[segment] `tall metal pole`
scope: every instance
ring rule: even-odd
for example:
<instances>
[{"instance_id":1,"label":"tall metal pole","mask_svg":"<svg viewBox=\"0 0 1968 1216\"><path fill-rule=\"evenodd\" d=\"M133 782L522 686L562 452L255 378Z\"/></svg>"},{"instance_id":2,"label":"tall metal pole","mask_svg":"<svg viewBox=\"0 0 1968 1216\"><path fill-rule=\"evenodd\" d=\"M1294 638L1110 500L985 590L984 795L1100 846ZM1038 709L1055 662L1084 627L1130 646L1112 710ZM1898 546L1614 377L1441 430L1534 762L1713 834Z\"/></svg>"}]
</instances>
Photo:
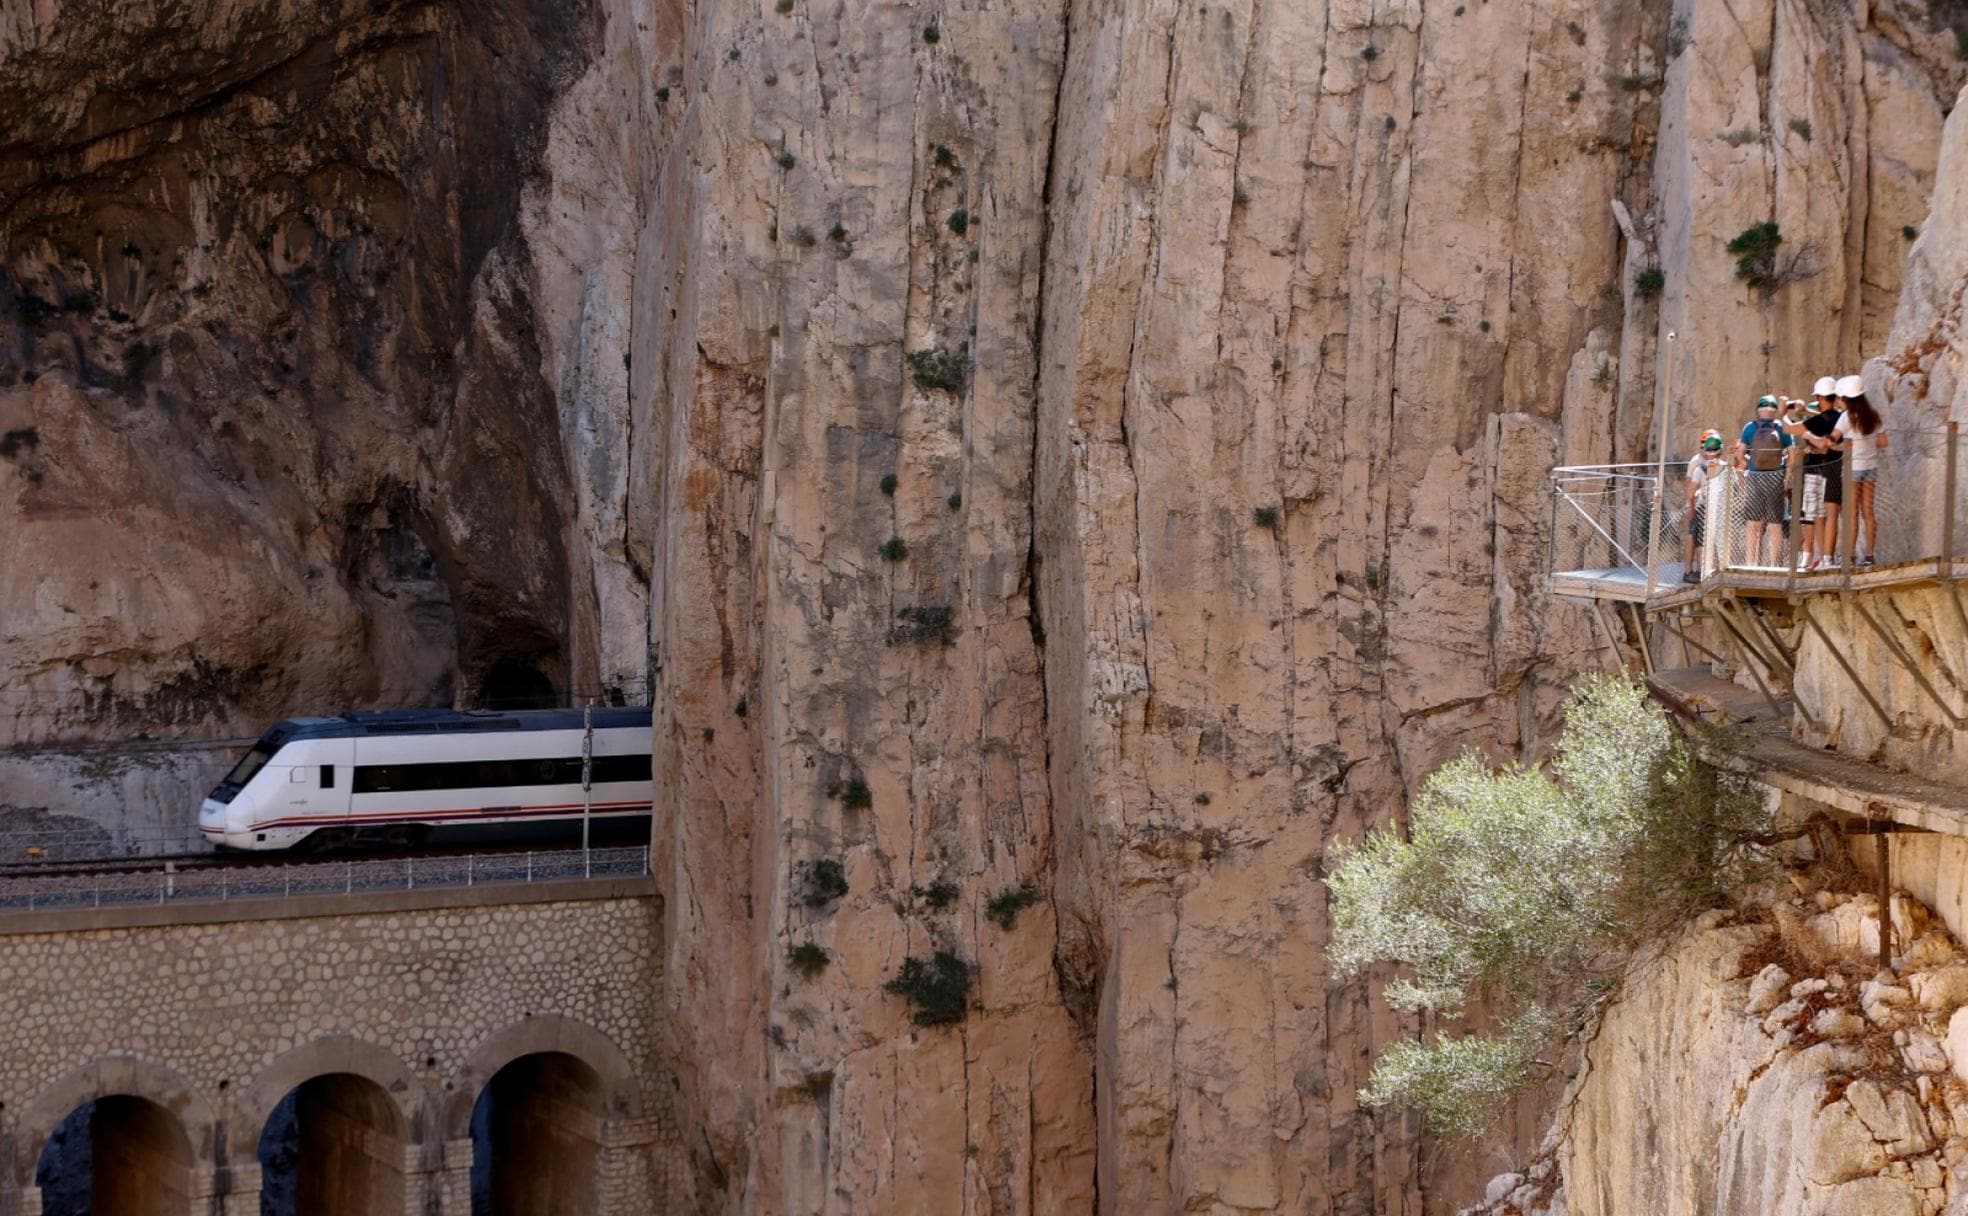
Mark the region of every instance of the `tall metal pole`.
<instances>
[{"instance_id":1,"label":"tall metal pole","mask_svg":"<svg viewBox=\"0 0 1968 1216\"><path fill-rule=\"evenodd\" d=\"M591 858L590 833L592 802L592 769L593 747L592 701L584 706L584 734L582 750L582 785L584 793L582 824L582 846L584 861L584 876L591 876Z\"/></svg>"},{"instance_id":2,"label":"tall metal pole","mask_svg":"<svg viewBox=\"0 0 1968 1216\"><path fill-rule=\"evenodd\" d=\"M1657 482L1655 487L1648 549L1647 596L1650 601L1656 593L1659 567L1659 540L1663 524L1663 511L1668 464L1668 444L1674 410L1674 400L1672 386L1674 369L1673 344L1676 338L1676 331L1669 331L1665 336L1663 347L1664 372L1660 431L1657 450L1659 464Z\"/></svg>"}]
</instances>

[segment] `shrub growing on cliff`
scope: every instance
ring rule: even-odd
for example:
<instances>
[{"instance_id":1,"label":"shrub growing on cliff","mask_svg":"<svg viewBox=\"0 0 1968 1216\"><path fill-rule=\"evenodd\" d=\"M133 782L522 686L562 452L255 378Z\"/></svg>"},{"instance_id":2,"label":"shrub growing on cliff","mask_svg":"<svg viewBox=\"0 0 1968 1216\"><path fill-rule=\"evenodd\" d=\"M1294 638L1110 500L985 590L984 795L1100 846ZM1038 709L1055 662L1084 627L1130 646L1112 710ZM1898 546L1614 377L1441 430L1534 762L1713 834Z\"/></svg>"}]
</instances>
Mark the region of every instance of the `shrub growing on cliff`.
<instances>
[{"instance_id":1,"label":"shrub growing on cliff","mask_svg":"<svg viewBox=\"0 0 1968 1216\"><path fill-rule=\"evenodd\" d=\"M959 393L963 388L971 365L966 342L954 352L936 349L909 352L906 357L915 385L923 390L943 390Z\"/></svg>"},{"instance_id":2,"label":"shrub growing on cliff","mask_svg":"<svg viewBox=\"0 0 1968 1216\"><path fill-rule=\"evenodd\" d=\"M1404 966L1384 995L1398 1009L1455 1016L1479 993L1499 1016L1491 1033L1400 1042L1379 1058L1362 1101L1419 1108L1442 1135L1467 1135L1481 1130L1510 1094L1535 1078L1558 1040L1582 1030L1632 951L1667 934L1759 867L1758 834L1768 827L1762 803L1737 782L1698 762L1681 736L1634 682L1594 677L1580 686L1566 706L1564 727L1549 769L1513 764L1497 770L1470 752L1431 775L1412 805L1409 833L1383 826L1352 846L1338 846L1328 879L1335 925L1331 957L1338 975L1351 976L1382 962Z\"/></svg>"},{"instance_id":3,"label":"shrub growing on cliff","mask_svg":"<svg viewBox=\"0 0 1968 1216\"><path fill-rule=\"evenodd\" d=\"M1728 243L1726 251L1737 258L1737 277L1758 289L1776 286L1777 278L1775 262L1776 252L1783 241L1778 222L1771 220L1749 226Z\"/></svg>"},{"instance_id":4,"label":"shrub growing on cliff","mask_svg":"<svg viewBox=\"0 0 1968 1216\"><path fill-rule=\"evenodd\" d=\"M935 1026L961 1021L967 1010L969 993L973 977L970 965L949 951L937 951L928 961L911 956L904 959L895 977L884 983L884 991L903 997L912 1007L912 1021L918 1026Z\"/></svg>"},{"instance_id":5,"label":"shrub growing on cliff","mask_svg":"<svg viewBox=\"0 0 1968 1216\"><path fill-rule=\"evenodd\" d=\"M1036 885L1028 880L1016 887L1004 889L991 896L986 905L986 916L1001 929L1008 931L1014 927L1020 912L1040 901L1041 895Z\"/></svg>"},{"instance_id":6,"label":"shrub growing on cliff","mask_svg":"<svg viewBox=\"0 0 1968 1216\"><path fill-rule=\"evenodd\" d=\"M842 864L838 860L824 859L803 864L801 868L801 900L808 908L819 908L846 895L849 890Z\"/></svg>"},{"instance_id":7,"label":"shrub growing on cliff","mask_svg":"<svg viewBox=\"0 0 1968 1216\"><path fill-rule=\"evenodd\" d=\"M1633 288L1635 295L1643 299L1651 299L1661 294L1665 284L1664 270L1658 266L1647 266L1638 271L1633 279Z\"/></svg>"},{"instance_id":8,"label":"shrub growing on cliff","mask_svg":"<svg viewBox=\"0 0 1968 1216\"><path fill-rule=\"evenodd\" d=\"M953 904L960 895L960 887L946 879L939 878L926 886L912 886L910 894L929 912L941 912Z\"/></svg>"},{"instance_id":9,"label":"shrub growing on cliff","mask_svg":"<svg viewBox=\"0 0 1968 1216\"><path fill-rule=\"evenodd\" d=\"M813 979L828 966L830 959L827 953L823 948L812 942L802 942L791 947L788 952L788 964L802 979L809 980Z\"/></svg>"},{"instance_id":10,"label":"shrub growing on cliff","mask_svg":"<svg viewBox=\"0 0 1968 1216\"><path fill-rule=\"evenodd\" d=\"M891 633L891 641L899 643L933 642L948 646L954 642L954 609L949 605L918 605L899 609L896 615L900 622Z\"/></svg>"}]
</instances>

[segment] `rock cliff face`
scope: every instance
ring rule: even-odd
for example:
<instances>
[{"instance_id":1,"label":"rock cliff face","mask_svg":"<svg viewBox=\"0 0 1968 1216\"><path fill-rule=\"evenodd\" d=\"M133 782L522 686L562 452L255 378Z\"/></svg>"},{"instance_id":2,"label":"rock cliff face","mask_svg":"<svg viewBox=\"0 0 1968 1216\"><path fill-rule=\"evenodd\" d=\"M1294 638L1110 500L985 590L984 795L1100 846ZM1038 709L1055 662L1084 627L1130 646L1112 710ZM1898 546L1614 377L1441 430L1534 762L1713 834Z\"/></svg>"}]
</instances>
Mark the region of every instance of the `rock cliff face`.
<instances>
[{"instance_id":1,"label":"rock cliff face","mask_svg":"<svg viewBox=\"0 0 1968 1216\"><path fill-rule=\"evenodd\" d=\"M1855 11L1785 0L1736 5L1047 0L902 10L856 3L284 4L205 0L190 5L45 3L0 17L0 113L30 115L0 145L0 521L13 547L0 575L8 708L17 740L239 728L289 708L550 680L652 686L680 1122L696 1132L693 1207L728 1212L1440 1211L1462 1181L1423 1168L1412 1128L1356 1106L1371 1051L1402 1027L1360 987L1327 983L1320 867L1327 844L1398 813L1414 780L1461 747L1534 747L1572 670L1604 661L1599 626L1541 593L1551 464L1637 457L1653 412L1658 335L1675 328L1680 432L1738 419L1766 384L1792 391L1877 345L1931 187L1942 114L1962 78L1946 14L1898 0ZM885 981L942 950L975 976L961 1024L923 1027ZM1722 246L1745 225L1776 217L1796 258L1773 292L1745 288ZM825 952L817 974L794 968L794 946Z\"/></svg>"},{"instance_id":2,"label":"rock cliff face","mask_svg":"<svg viewBox=\"0 0 1968 1216\"><path fill-rule=\"evenodd\" d=\"M1717 913L1629 980L1588 1049L1564 1108L1564 1142L1547 1142L1545 1159L1526 1173L1493 1179L1488 1202L1466 1216L1581 1216L1797 1213L1801 1216L1929 1216L1968 1209L1968 971L1958 942L1919 902L1895 895L1891 912L1896 941L1905 947L1887 970L1878 966L1879 903L1872 897L1824 891L1735 917Z\"/></svg>"},{"instance_id":3,"label":"rock cliff face","mask_svg":"<svg viewBox=\"0 0 1968 1216\"><path fill-rule=\"evenodd\" d=\"M13 741L257 730L271 715L357 703L410 704L491 687L643 678L639 577L623 546L625 384L623 267L607 250L611 214L593 207L573 219L542 183L575 142L547 120L554 99L598 52L602 20L586 6L226 3L141 3L11 5L0 26L0 422L8 560L0 571L0 731ZM594 319L568 280L604 283ZM608 648L596 636L604 611L616 630Z\"/></svg>"}]
</instances>

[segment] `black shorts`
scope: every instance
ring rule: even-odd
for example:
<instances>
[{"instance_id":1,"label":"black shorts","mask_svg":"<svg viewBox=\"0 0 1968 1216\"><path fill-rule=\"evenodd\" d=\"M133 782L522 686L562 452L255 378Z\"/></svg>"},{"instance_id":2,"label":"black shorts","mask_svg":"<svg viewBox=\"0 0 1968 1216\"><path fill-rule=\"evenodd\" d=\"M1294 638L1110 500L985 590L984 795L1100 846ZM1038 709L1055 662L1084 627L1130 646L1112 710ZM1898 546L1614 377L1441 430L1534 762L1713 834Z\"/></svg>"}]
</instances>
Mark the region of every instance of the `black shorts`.
<instances>
[{"instance_id":1,"label":"black shorts","mask_svg":"<svg viewBox=\"0 0 1968 1216\"><path fill-rule=\"evenodd\" d=\"M1783 469L1766 471L1751 470L1746 475L1744 489L1744 518L1749 523L1778 524L1784 523L1785 475Z\"/></svg>"},{"instance_id":2,"label":"black shorts","mask_svg":"<svg viewBox=\"0 0 1968 1216\"><path fill-rule=\"evenodd\" d=\"M1693 545L1698 548L1703 546L1705 542L1705 509L1698 506L1690 515L1689 530Z\"/></svg>"},{"instance_id":3,"label":"black shorts","mask_svg":"<svg viewBox=\"0 0 1968 1216\"><path fill-rule=\"evenodd\" d=\"M1815 473L1824 477L1826 481L1823 502L1830 505L1842 504L1843 460L1830 462L1815 468L1807 466L1806 474Z\"/></svg>"}]
</instances>

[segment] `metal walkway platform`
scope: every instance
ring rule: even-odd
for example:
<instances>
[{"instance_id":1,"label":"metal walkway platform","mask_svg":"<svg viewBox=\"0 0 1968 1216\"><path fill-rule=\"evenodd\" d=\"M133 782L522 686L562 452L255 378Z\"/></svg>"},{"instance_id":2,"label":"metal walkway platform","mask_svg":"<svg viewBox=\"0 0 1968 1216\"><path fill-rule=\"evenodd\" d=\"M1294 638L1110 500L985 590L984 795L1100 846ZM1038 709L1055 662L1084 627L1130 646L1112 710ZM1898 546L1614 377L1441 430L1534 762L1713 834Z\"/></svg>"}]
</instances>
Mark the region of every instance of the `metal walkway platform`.
<instances>
[{"instance_id":1,"label":"metal walkway platform","mask_svg":"<svg viewBox=\"0 0 1968 1216\"><path fill-rule=\"evenodd\" d=\"M1904 826L1968 837L1968 789L1885 768L1834 752L1804 746L1791 738L1786 721L1779 718L1759 693L1716 677L1704 669L1672 669L1658 672L1647 681L1655 696L1685 719L1726 728L1716 741L1703 746L1706 758L1719 766L1752 775L1759 781L1858 819L1887 819Z\"/></svg>"}]
</instances>

